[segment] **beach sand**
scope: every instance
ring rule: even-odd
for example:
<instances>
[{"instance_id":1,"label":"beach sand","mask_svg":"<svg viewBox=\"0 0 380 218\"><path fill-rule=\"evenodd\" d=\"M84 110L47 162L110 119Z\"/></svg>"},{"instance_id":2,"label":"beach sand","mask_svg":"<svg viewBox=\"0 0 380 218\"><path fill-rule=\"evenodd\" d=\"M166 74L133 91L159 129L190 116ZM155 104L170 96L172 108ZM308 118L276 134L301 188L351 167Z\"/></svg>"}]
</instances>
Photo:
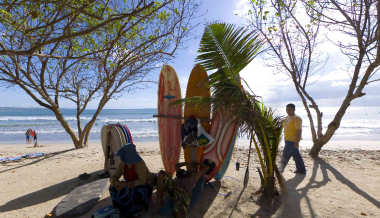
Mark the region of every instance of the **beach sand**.
<instances>
[{"instance_id":1,"label":"beach sand","mask_svg":"<svg viewBox=\"0 0 380 218\"><path fill-rule=\"evenodd\" d=\"M227 173L221 183L213 182L205 187L205 191L197 205L191 212L190 217L264 217L287 217L291 218L308 217L380 217L380 151L350 150L342 150L338 151L326 150L322 151L318 160L313 160L307 155L307 151L302 151L307 169L306 176L294 175L295 165L291 159L283 175L286 180L287 193L283 193L274 200L272 205L261 205L255 193L260 185L260 180L256 171L258 164L255 154L251 158L249 181L248 186L243 193L237 205L236 201L243 187L242 183L247 162L247 150L236 150ZM92 143L87 148L76 150L69 144L42 144L42 147L34 148L30 145L0 145L0 157L20 155L33 152L43 152L48 154L42 157L31 159L24 159L18 162L0 163L0 217L4 218L25 217L43 217L47 214L51 213L55 206L74 188L89 181L79 180L78 175L85 173L91 174L93 180L102 169L104 160L101 144ZM156 172L163 168L159 150L158 142L148 142L144 143L137 143L138 150L152 172ZM95 210L111 204L107 191L95 208L83 217L90 217ZM240 161L242 167L237 172L235 168L236 159ZM153 217L151 213L142 217Z\"/></svg>"}]
</instances>

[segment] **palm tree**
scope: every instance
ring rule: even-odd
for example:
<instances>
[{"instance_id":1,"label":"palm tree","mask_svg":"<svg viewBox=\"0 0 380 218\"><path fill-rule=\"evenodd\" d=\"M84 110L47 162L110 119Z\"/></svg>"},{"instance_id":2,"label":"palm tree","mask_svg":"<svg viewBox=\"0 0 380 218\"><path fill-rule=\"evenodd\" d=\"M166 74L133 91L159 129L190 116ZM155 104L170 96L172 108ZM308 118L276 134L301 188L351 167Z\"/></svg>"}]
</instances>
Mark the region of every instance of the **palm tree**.
<instances>
[{"instance_id":1,"label":"palm tree","mask_svg":"<svg viewBox=\"0 0 380 218\"><path fill-rule=\"evenodd\" d=\"M223 23L213 23L206 26L200 44L197 60L207 71L216 71L209 76L209 83L211 87L212 96L208 99L202 99L198 97L184 100L187 101L211 101L213 112L222 110L230 114L232 118L238 123L240 133L248 136L250 141L254 143L260 162L262 178L262 189L265 196L272 197L276 193L275 182L275 173L281 185L282 183L281 176L278 171L276 164L276 159L282 131L281 117L276 116L271 109L258 102L257 98L249 88L245 89L241 84L245 81L240 78L239 72L245 67L260 53L260 49L263 41L259 38L256 32L249 31L245 28ZM246 187L248 179L248 166L247 168L244 187Z\"/></svg>"}]
</instances>

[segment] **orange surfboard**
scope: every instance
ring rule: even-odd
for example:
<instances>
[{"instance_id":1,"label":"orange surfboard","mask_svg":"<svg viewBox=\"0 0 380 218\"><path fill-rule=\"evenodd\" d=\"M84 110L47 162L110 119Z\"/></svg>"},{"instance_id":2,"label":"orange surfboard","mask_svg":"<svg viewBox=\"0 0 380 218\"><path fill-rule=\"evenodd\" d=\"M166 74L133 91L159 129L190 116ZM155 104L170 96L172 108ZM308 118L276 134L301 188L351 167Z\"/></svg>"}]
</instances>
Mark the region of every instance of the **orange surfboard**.
<instances>
[{"instance_id":1,"label":"orange surfboard","mask_svg":"<svg viewBox=\"0 0 380 218\"><path fill-rule=\"evenodd\" d=\"M197 96L206 97L210 97L210 90L208 81L208 77L207 73L201 65L197 64L193 68L188 81L186 92L186 98ZM210 129L210 113L211 107L210 103L205 104L201 104L191 103L186 102L184 108L184 117L187 118L191 116L202 119L201 123L204 129L208 132ZM196 150L196 161L200 163L203 153L203 147L199 146ZM191 152L188 146L184 150L184 158L186 162L191 162Z\"/></svg>"},{"instance_id":2,"label":"orange surfboard","mask_svg":"<svg viewBox=\"0 0 380 218\"><path fill-rule=\"evenodd\" d=\"M173 174L175 170L175 164L178 163L181 149L181 119L175 118L176 117L182 117L182 108L181 104L172 105L171 103L177 100L181 99L181 92L179 83L176 71L169 65L166 65L162 67L159 79L158 96L158 127L159 139L161 155L165 169L168 173Z\"/></svg>"}]
</instances>

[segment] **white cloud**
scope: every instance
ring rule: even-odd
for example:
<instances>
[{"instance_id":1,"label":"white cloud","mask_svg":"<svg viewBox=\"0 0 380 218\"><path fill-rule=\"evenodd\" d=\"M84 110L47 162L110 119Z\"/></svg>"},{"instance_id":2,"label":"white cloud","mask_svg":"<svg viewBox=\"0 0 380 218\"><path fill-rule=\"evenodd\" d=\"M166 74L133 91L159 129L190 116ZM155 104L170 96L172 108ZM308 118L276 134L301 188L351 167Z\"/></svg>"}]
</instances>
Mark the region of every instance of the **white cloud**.
<instances>
[{"instance_id":1,"label":"white cloud","mask_svg":"<svg viewBox=\"0 0 380 218\"><path fill-rule=\"evenodd\" d=\"M332 87L339 87L337 86L348 87L350 83L351 82L346 81L333 81L331 84Z\"/></svg>"},{"instance_id":2,"label":"white cloud","mask_svg":"<svg viewBox=\"0 0 380 218\"><path fill-rule=\"evenodd\" d=\"M286 73L276 72L275 73L274 68L264 65L264 61L261 57L256 59L241 71L240 75L248 84L255 94L261 96L265 102L272 106L282 105L287 102L293 102L298 103L300 99L296 91L292 82ZM345 67L346 62L340 62L333 64L336 59L332 59L332 63L327 62L327 67L317 74L315 74L307 88L307 90L319 105L339 105L342 101L347 92L347 90L351 81L350 73L352 69ZM355 105L378 105L380 101L380 96L376 90L380 90L380 82L368 86L364 91L368 94L359 100L355 101Z\"/></svg>"},{"instance_id":3,"label":"white cloud","mask_svg":"<svg viewBox=\"0 0 380 218\"><path fill-rule=\"evenodd\" d=\"M155 67L160 68L165 64L162 62L158 62L160 63L156 63Z\"/></svg>"},{"instance_id":4,"label":"white cloud","mask_svg":"<svg viewBox=\"0 0 380 218\"><path fill-rule=\"evenodd\" d=\"M272 68L265 66L261 58L257 58L252 62L240 72L241 77L246 81L254 93L255 94L262 97L264 101L268 100L274 97L277 93L277 88L287 86L285 87L291 86L290 81L286 75L282 73L274 72Z\"/></svg>"},{"instance_id":5,"label":"white cloud","mask_svg":"<svg viewBox=\"0 0 380 218\"><path fill-rule=\"evenodd\" d=\"M331 71L319 76L318 82L319 81L325 81L342 82L346 82L351 80L350 73L348 71L338 70L333 70L335 71Z\"/></svg>"},{"instance_id":6,"label":"white cloud","mask_svg":"<svg viewBox=\"0 0 380 218\"><path fill-rule=\"evenodd\" d=\"M248 18L248 10L249 10L251 6L250 7L249 1L245 0L240 0L236 1L235 9L233 11L234 14L240 17L244 18Z\"/></svg>"}]
</instances>

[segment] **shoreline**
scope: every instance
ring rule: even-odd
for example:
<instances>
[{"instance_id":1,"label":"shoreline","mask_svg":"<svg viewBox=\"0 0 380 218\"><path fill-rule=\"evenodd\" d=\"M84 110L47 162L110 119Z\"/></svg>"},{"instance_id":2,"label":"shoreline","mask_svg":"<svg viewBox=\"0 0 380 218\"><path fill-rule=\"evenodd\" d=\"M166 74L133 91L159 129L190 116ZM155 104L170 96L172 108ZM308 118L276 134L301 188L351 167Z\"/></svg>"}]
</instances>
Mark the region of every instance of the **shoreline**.
<instances>
[{"instance_id":1,"label":"shoreline","mask_svg":"<svg viewBox=\"0 0 380 218\"><path fill-rule=\"evenodd\" d=\"M330 140L327 144L322 147L322 150L380 150L380 140ZM140 146L146 148L155 147L159 149L158 137L157 140L134 140L134 142L138 147ZM72 141L66 140L62 141L39 141L38 143L43 146L46 145L52 146L53 145L70 146L74 147ZM28 144L20 142L0 142L0 149L3 147L29 147L34 145L32 143ZM240 149L248 149L249 145L249 140L239 138L235 146ZM312 141L308 140L301 140L300 145L300 150L310 150L312 146ZM91 145L98 144L101 146L100 140L89 140L88 144ZM284 141L282 140L279 147L282 148L284 147Z\"/></svg>"}]
</instances>

